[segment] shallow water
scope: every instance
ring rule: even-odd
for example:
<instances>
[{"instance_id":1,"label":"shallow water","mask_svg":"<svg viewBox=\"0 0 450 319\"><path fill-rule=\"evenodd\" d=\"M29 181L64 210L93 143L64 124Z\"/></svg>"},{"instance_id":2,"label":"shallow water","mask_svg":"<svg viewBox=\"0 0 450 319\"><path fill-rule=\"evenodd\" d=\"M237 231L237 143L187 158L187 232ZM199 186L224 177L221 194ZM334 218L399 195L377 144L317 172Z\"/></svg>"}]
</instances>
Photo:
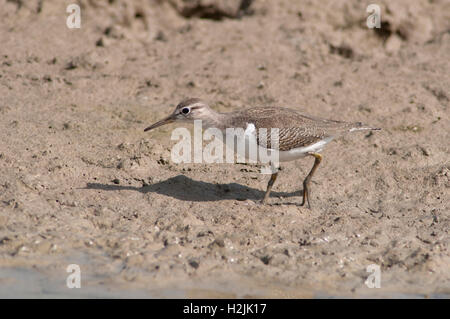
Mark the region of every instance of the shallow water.
<instances>
[{"instance_id":1,"label":"shallow water","mask_svg":"<svg viewBox=\"0 0 450 319\"><path fill-rule=\"evenodd\" d=\"M57 280L44 275L38 271L24 268L8 268L0 270L0 282L2 283L0 287L0 298L153 298L157 297L148 292L135 290L129 291L116 291L103 286L83 286L79 289L75 288L71 289L66 286L65 280ZM176 294L170 294L172 296Z\"/></svg>"},{"instance_id":2,"label":"shallow water","mask_svg":"<svg viewBox=\"0 0 450 319\"><path fill-rule=\"evenodd\" d=\"M213 285L209 288L202 287L180 288L166 288L154 290L133 289L109 286L104 284L94 285L82 285L81 288L67 288L65 280L58 280L33 269L21 268L4 268L0 270L0 299L18 298L35 299L35 298L56 299L60 298L64 299L89 298L131 298L135 299L148 298L229 298L256 297L263 297L267 295L267 291L258 291L254 289L245 289L240 291L252 290L254 294L248 295L237 295L233 292L226 292L218 287L215 291ZM361 298L404 298L421 299L425 298L450 299L450 295L444 294L433 294L429 295L417 294L390 293L385 295L369 295L357 296ZM321 299L326 298L348 298L348 296L334 296L324 293L316 293L309 297Z\"/></svg>"}]
</instances>

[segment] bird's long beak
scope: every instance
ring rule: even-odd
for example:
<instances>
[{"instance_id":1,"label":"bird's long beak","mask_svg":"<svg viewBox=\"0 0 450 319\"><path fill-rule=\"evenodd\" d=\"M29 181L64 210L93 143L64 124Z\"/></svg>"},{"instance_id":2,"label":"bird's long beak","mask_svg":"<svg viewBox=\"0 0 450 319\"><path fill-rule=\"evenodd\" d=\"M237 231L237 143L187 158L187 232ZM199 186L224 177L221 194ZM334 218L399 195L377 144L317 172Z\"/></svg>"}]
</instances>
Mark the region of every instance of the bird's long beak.
<instances>
[{"instance_id":1,"label":"bird's long beak","mask_svg":"<svg viewBox=\"0 0 450 319\"><path fill-rule=\"evenodd\" d=\"M164 119L157 122L144 129L144 132L151 130L158 127L166 124L173 123L175 120L172 114Z\"/></svg>"}]
</instances>

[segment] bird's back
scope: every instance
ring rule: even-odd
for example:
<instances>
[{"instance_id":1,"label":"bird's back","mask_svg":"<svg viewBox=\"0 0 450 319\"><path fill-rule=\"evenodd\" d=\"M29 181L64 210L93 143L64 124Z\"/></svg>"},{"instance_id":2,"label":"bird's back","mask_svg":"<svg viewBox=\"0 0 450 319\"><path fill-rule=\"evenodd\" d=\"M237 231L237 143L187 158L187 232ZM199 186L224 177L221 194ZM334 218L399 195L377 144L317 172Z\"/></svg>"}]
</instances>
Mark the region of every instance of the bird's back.
<instances>
[{"instance_id":1,"label":"bird's back","mask_svg":"<svg viewBox=\"0 0 450 319\"><path fill-rule=\"evenodd\" d=\"M324 139L341 135L353 128L361 127L362 123L350 123L341 121L329 120L312 117L291 109L278 107L255 107L236 112L230 119L229 125L233 127L241 127L245 129L250 123L255 126L258 142L260 141L259 128L267 128L267 147L272 149L271 140L271 128L278 129L279 139L279 150L284 151L313 144Z\"/></svg>"}]
</instances>

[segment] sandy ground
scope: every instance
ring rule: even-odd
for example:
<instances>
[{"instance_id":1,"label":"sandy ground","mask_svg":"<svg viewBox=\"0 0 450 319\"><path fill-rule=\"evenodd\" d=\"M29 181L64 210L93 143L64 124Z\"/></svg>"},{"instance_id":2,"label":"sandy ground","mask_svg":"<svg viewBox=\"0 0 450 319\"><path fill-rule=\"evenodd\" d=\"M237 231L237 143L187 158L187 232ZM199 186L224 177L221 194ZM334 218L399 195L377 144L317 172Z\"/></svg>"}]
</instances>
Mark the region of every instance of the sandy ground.
<instances>
[{"instance_id":1,"label":"sandy ground","mask_svg":"<svg viewBox=\"0 0 450 319\"><path fill-rule=\"evenodd\" d=\"M362 1L254 1L249 8L236 14L240 1L81 1L81 29L68 29L66 7L71 1L0 1L0 296L242 297L411 296L450 297L449 213L450 209L450 2L445 0L425 1L377 1L382 10L382 28L377 31L366 28L366 3ZM174 164L170 158L172 125L144 134L143 128L166 115L184 97L201 97L221 112L253 106L275 105L293 108L312 115L348 121L361 121L384 129L378 133L355 133L332 142L323 152L324 159L312 182L312 210L300 207L302 183L312 164L310 157L284 165L267 206L259 205L268 180L255 165L227 164ZM82 289L66 289L67 265L79 264L82 274ZM372 263L381 266L381 288L369 289L364 283L369 275L365 268Z\"/></svg>"}]
</instances>

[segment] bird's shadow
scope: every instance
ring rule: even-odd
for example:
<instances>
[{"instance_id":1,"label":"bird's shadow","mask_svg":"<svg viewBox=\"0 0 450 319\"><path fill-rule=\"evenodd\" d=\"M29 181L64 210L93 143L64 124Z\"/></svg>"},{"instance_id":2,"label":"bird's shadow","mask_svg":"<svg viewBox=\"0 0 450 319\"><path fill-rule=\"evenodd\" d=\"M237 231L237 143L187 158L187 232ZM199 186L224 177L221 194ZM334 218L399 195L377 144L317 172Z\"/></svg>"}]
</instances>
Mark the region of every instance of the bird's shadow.
<instances>
[{"instance_id":1,"label":"bird's shadow","mask_svg":"<svg viewBox=\"0 0 450 319\"><path fill-rule=\"evenodd\" d=\"M265 192L261 190L234 183L225 184L217 183L212 183L194 180L183 175L179 175L163 181L141 187L116 185L96 183L88 183L85 189L93 189L107 191L129 190L136 191L143 193L156 193L175 198L184 201L195 201L200 202L217 201L226 199L243 200L248 199L258 201L264 197ZM294 192L280 192L272 191L269 197L288 197L301 196L303 191L299 190Z\"/></svg>"}]
</instances>

